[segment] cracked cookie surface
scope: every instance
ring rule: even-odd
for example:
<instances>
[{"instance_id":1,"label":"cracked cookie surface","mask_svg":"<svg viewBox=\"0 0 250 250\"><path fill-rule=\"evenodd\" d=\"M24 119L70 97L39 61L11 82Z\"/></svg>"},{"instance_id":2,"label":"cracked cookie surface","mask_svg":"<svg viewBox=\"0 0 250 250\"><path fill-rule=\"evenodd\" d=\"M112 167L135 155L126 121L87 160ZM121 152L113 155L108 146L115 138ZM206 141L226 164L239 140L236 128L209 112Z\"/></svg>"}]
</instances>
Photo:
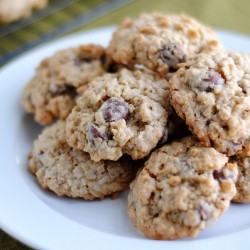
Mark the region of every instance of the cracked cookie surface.
<instances>
[{"instance_id":1,"label":"cracked cookie surface","mask_svg":"<svg viewBox=\"0 0 250 250\"><path fill-rule=\"evenodd\" d=\"M249 62L246 58L234 55L234 57L226 52L219 52L221 53L201 54L194 59L180 65L180 68L170 80L171 102L177 113L185 121L189 128L201 141L206 146L213 146L219 151L228 155L241 154L250 155L250 149L249 141L250 135L250 76L246 69L250 66Z\"/></svg>"},{"instance_id":2,"label":"cracked cookie surface","mask_svg":"<svg viewBox=\"0 0 250 250\"><path fill-rule=\"evenodd\" d=\"M101 199L108 195L115 195L120 191L126 188L136 173L131 159L126 157L116 162L110 161L101 161L97 163L91 160L88 154L80 150L73 149L66 144L65 133L65 122L59 121L54 124L44 129L35 142L30 157L29 164L29 168L32 173L36 175L39 183L43 189L50 189L59 196L68 196L74 198L82 198L87 200L91 200L97 198Z\"/></svg>"},{"instance_id":3,"label":"cracked cookie surface","mask_svg":"<svg viewBox=\"0 0 250 250\"><path fill-rule=\"evenodd\" d=\"M107 53L117 62L127 65L141 64L163 76L170 71L174 71L178 68L178 64L183 62L197 54L203 52L209 52L220 49L222 48L218 39L214 31L207 26L203 25L193 18L186 15L165 15L158 13L154 13L152 14L143 14L135 20L127 19L122 23L114 33L111 41L107 49Z\"/></svg>"},{"instance_id":4,"label":"cracked cookie surface","mask_svg":"<svg viewBox=\"0 0 250 250\"><path fill-rule=\"evenodd\" d=\"M36 74L26 87L23 94L22 101L23 106L26 111L33 114L36 121L41 124L47 124L51 122L56 118L65 119L74 106L78 88L85 85L90 81L96 77L106 73L105 67L102 59L105 58L105 49L98 45L91 44L87 45L83 45L78 47L62 50L50 57L43 60L40 64L36 71Z\"/></svg>"},{"instance_id":5,"label":"cracked cookie surface","mask_svg":"<svg viewBox=\"0 0 250 250\"><path fill-rule=\"evenodd\" d=\"M228 162L228 158L214 149L202 147L199 141L193 137L185 137L183 139L164 146L152 153L141 172L137 176L135 180L130 184L130 190L128 198L128 213L133 222L134 226L140 230L145 236L155 239L165 239L170 240L187 237L196 237L201 230L205 229L214 223L228 208L231 200L236 193L235 184L237 177L237 169L236 165Z\"/></svg>"},{"instance_id":6,"label":"cracked cookie surface","mask_svg":"<svg viewBox=\"0 0 250 250\"><path fill-rule=\"evenodd\" d=\"M67 119L66 130L67 141L71 147L80 149L90 153L92 159L98 161L106 159L113 160L117 160L124 154L131 155L133 159L139 159L147 156L152 149L156 146L162 136L167 123L167 113L166 108L169 95L169 87L168 83L165 79L161 79L157 76L140 70L132 71L125 69L116 74L107 74L92 81L82 95L78 100L76 105Z\"/></svg>"}]
</instances>

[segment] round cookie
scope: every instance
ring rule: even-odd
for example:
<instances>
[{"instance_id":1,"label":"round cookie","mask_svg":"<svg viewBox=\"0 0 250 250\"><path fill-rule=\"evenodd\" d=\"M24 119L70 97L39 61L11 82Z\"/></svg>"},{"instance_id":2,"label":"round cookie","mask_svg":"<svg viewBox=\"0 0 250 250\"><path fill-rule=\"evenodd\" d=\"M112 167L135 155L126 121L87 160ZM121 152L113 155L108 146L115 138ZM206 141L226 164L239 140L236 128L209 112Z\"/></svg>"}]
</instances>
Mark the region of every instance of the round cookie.
<instances>
[{"instance_id":1,"label":"round cookie","mask_svg":"<svg viewBox=\"0 0 250 250\"><path fill-rule=\"evenodd\" d=\"M170 71L174 71L178 68L178 64L183 62L197 54L203 52L210 52L222 48L215 32L208 27L203 25L193 18L186 15L165 15L158 13L151 14L143 14L136 19L135 20L127 19L122 23L114 33L111 41L107 49L107 53L117 62L127 65L141 64L163 76Z\"/></svg>"},{"instance_id":2,"label":"round cookie","mask_svg":"<svg viewBox=\"0 0 250 250\"><path fill-rule=\"evenodd\" d=\"M65 137L65 122L59 121L54 124L44 129L35 142L29 161L29 168L32 173L36 175L39 183L43 189L50 189L59 196L67 196L75 198L82 198L88 200L98 198L102 199L104 196L111 195L115 196L118 192L126 188L136 173L130 158L124 158L117 162L107 161L93 162L90 158L88 154L80 150L70 148L66 142Z\"/></svg>"},{"instance_id":3,"label":"round cookie","mask_svg":"<svg viewBox=\"0 0 250 250\"><path fill-rule=\"evenodd\" d=\"M231 157L231 162L237 164L239 174L236 183L236 187L237 191L235 196L232 201L236 202L245 203L249 203L250 201L250 157L244 156L233 156L235 157Z\"/></svg>"},{"instance_id":4,"label":"round cookie","mask_svg":"<svg viewBox=\"0 0 250 250\"><path fill-rule=\"evenodd\" d=\"M231 200L236 193L235 184L237 177L237 169L236 165L228 162L228 158L214 149L202 147L199 141L192 137L185 137L183 139L164 146L152 153L145 166L130 185L130 190L128 198L128 213L135 227L139 229L145 236L153 239L170 240L188 237L196 237L201 230L205 229L214 223L228 208Z\"/></svg>"},{"instance_id":5,"label":"round cookie","mask_svg":"<svg viewBox=\"0 0 250 250\"><path fill-rule=\"evenodd\" d=\"M26 111L33 114L37 122L41 124L47 124L51 122L56 118L65 119L75 104L75 99L77 95L77 89L82 86L87 84L90 81L96 77L106 73L105 66L105 49L98 45L91 44L87 45L83 45L73 48L62 50L50 57L42 61L36 71L36 74L26 87L23 94L22 101L23 106Z\"/></svg>"},{"instance_id":6,"label":"round cookie","mask_svg":"<svg viewBox=\"0 0 250 250\"><path fill-rule=\"evenodd\" d=\"M117 160L124 154L129 154L134 160L146 157L157 144L163 135L164 129L167 123L167 116L166 106L169 95L169 89L168 82L164 79L160 79L157 75L148 73L141 70L131 71L124 69L116 74L107 74L92 81L82 95L78 100L76 105L67 119L66 130L67 141L71 147L80 149L90 153L91 159L97 161L108 159L111 160Z\"/></svg>"},{"instance_id":7,"label":"round cookie","mask_svg":"<svg viewBox=\"0 0 250 250\"><path fill-rule=\"evenodd\" d=\"M241 153L249 154L250 122L250 75L234 61L234 59L225 52L215 52L217 53L206 54L204 53L199 55L194 59L180 65L180 68L170 80L171 102L177 113L186 123L191 131L200 139L203 144L208 147L213 146L219 151L228 155L228 156Z\"/></svg>"},{"instance_id":8,"label":"round cookie","mask_svg":"<svg viewBox=\"0 0 250 250\"><path fill-rule=\"evenodd\" d=\"M48 3L48 0L1 0L0 3L0 23L9 23L17 20L23 18L27 17L31 14L33 9L41 9L46 7Z\"/></svg>"}]
</instances>

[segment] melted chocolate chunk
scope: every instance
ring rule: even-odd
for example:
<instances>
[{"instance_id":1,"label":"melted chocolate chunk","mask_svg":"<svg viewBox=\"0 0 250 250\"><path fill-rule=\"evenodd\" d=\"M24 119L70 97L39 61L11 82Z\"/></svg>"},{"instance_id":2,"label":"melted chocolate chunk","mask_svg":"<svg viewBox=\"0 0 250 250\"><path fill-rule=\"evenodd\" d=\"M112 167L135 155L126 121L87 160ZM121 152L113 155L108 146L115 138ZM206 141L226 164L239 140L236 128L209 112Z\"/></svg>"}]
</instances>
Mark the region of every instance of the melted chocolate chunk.
<instances>
[{"instance_id":1,"label":"melted chocolate chunk","mask_svg":"<svg viewBox=\"0 0 250 250\"><path fill-rule=\"evenodd\" d=\"M207 76L204 78L202 78L200 83L198 87L200 90L208 92L214 91L213 90L215 86L220 84L224 84L224 80L225 81L219 73L215 71L207 71Z\"/></svg>"},{"instance_id":2,"label":"melted chocolate chunk","mask_svg":"<svg viewBox=\"0 0 250 250\"><path fill-rule=\"evenodd\" d=\"M105 107L103 111L103 116L105 121L108 122L112 122L117 121L121 119L128 120L129 116L128 104L125 102L121 100L114 98L110 98L110 99L106 101L103 105L105 105Z\"/></svg>"},{"instance_id":3,"label":"melted chocolate chunk","mask_svg":"<svg viewBox=\"0 0 250 250\"><path fill-rule=\"evenodd\" d=\"M205 207L201 205L200 207L199 205L198 213L199 211L200 219L203 221L207 221L209 219L210 215L209 211L208 210L204 208Z\"/></svg>"},{"instance_id":4,"label":"melted chocolate chunk","mask_svg":"<svg viewBox=\"0 0 250 250\"><path fill-rule=\"evenodd\" d=\"M242 141L237 141L239 142L232 142L232 145L236 147L241 146L242 146Z\"/></svg>"},{"instance_id":5,"label":"melted chocolate chunk","mask_svg":"<svg viewBox=\"0 0 250 250\"><path fill-rule=\"evenodd\" d=\"M108 139L108 135L104 132L100 130L99 126L93 123L91 123L90 122L87 136L92 142L94 138L100 138L104 141L107 141Z\"/></svg>"},{"instance_id":6,"label":"melted chocolate chunk","mask_svg":"<svg viewBox=\"0 0 250 250\"><path fill-rule=\"evenodd\" d=\"M76 93L75 87L72 86L66 83L65 83L61 85L51 85L49 91L52 97L54 97L60 95L75 95Z\"/></svg>"},{"instance_id":7,"label":"melted chocolate chunk","mask_svg":"<svg viewBox=\"0 0 250 250\"><path fill-rule=\"evenodd\" d=\"M213 173L214 180L215 179L220 181L226 179L226 177L224 175L223 171L218 170L214 170Z\"/></svg>"}]
</instances>

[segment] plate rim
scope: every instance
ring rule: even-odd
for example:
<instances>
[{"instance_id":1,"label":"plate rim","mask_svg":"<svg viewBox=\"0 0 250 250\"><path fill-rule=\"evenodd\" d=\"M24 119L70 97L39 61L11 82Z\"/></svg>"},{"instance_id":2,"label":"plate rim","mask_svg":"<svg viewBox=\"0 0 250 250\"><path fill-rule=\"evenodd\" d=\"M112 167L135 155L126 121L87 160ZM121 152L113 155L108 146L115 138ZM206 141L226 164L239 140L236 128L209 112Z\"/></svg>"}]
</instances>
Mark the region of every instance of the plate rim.
<instances>
[{"instance_id":1,"label":"plate rim","mask_svg":"<svg viewBox=\"0 0 250 250\"><path fill-rule=\"evenodd\" d=\"M72 230L78 230L87 235L84 239L85 241L84 245L96 249L100 247L100 242L106 242L108 245L102 245L102 249L108 246L108 250L117 249L127 249L128 247L150 249L153 247L157 247L157 249L164 249L168 246L174 249L180 249L185 243L185 248L190 250L202 245L205 244L207 248L213 247L213 249L217 249L218 245L221 249L221 243L228 239L228 234L216 236L212 238L196 239L193 241L167 241L167 246L166 241L157 241L146 239L129 238L121 236L99 231L79 224L67 218L50 208L39 199L36 197L32 197L39 202L35 207L38 210L35 212L47 211L50 216L56 216L52 218L58 223L62 222L70 225ZM18 229L12 228L15 226L7 222L3 217L2 209L0 205L0 226L3 231L27 245L35 248L58 249L65 249L69 246L67 242L64 242L67 236L71 236L74 237L74 242L79 242L81 238L79 233L72 235L65 228L61 228L62 241L58 244L57 240L58 236L51 242L45 242L39 241L39 237L32 239ZM55 40L51 42L41 45L19 56L0 69L0 80L2 74L10 69L33 55L46 50L50 47L54 46L62 41L66 42L95 33L111 33L114 29L115 26L106 26L72 34ZM230 242L229 246L236 246L235 243L239 242L242 238L247 239L250 231L250 227L242 231L230 234ZM219 34L225 36L235 36L250 43L250 37L239 33L220 29L217 29ZM12 140L3 140L0 143L0 152L4 152L3 148L13 147ZM4 197L3 184L1 181L1 174L3 177L5 173L2 165L1 167L0 173L0 198ZM11 152L8 152L1 158L7 160ZM6 115L7 111L0 105L0 111ZM78 244L74 249L82 249L82 245ZM6 86L5 91L11 90L12 86ZM7 99L0 93L0 97L5 98L4 100L8 103ZM23 187L27 190L28 186L22 183ZM88 235L89 232L94 232L95 235ZM5 135L2 132L2 137L7 139ZM9 127L4 120L4 126ZM12 163L15 159L9 159ZM244 245L250 247L250 243ZM109 244L112 240L113 245L109 245ZM42 207L37 207L39 203ZM14 117L12 121L16 121ZM24 182L22 179L18 181ZM11 190L12 194L15 190Z\"/></svg>"}]
</instances>

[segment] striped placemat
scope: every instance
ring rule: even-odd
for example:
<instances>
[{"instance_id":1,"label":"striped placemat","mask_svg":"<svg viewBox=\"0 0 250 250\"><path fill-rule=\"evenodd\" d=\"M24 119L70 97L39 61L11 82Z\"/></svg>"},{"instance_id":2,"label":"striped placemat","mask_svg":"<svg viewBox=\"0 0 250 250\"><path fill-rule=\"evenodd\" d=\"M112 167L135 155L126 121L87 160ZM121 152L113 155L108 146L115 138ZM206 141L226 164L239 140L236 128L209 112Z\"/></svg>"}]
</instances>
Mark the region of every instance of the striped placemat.
<instances>
[{"instance_id":1,"label":"striped placemat","mask_svg":"<svg viewBox=\"0 0 250 250\"><path fill-rule=\"evenodd\" d=\"M75 29L80 27L132 1L133 0L93 0L89 1L83 0L52 0L47 8L34 12L32 16L26 19L10 24L0 26L0 66L6 63L16 56L42 43L72 31Z\"/></svg>"}]
</instances>

